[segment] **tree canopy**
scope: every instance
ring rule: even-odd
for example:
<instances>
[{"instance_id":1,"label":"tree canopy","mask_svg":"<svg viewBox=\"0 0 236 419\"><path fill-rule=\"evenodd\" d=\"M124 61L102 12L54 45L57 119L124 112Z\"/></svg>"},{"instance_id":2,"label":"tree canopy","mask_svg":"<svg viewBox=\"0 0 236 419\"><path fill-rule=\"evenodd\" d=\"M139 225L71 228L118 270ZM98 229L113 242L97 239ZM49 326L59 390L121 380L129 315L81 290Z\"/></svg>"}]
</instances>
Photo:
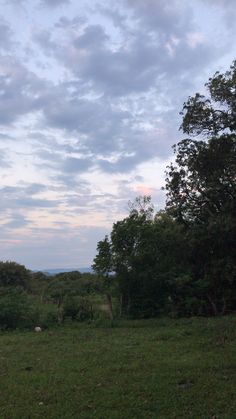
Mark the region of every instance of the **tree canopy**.
<instances>
[{"instance_id":1,"label":"tree canopy","mask_svg":"<svg viewBox=\"0 0 236 419\"><path fill-rule=\"evenodd\" d=\"M197 93L184 103L182 112L183 120L180 129L189 136L174 146L175 160L166 168L166 188L167 195L165 211L160 212L155 215L150 197L140 197L130 204L130 214L122 220L114 223L110 237L100 243L95 263L100 262L100 270L109 275L110 270L115 271L125 314L131 315L152 316L164 311L181 315L200 314L206 315L224 313L235 308L236 274L235 261L236 257L236 73L236 60L225 74L218 72L206 83L206 95Z\"/></svg>"},{"instance_id":2,"label":"tree canopy","mask_svg":"<svg viewBox=\"0 0 236 419\"><path fill-rule=\"evenodd\" d=\"M226 215L235 213L236 185L235 175L236 171L236 62L235 60L229 70L224 74L217 72L206 84L208 96L197 94L184 103L182 112L183 118L181 129L184 133L201 139L188 138L181 141L173 148L176 156L175 163L170 165L167 169L166 185L167 195L167 209L180 220L186 222L197 221L203 223L211 217L222 214Z\"/></svg>"},{"instance_id":3,"label":"tree canopy","mask_svg":"<svg viewBox=\"0 0 236 419\"><path fill-rule=\"evenodd\" d=\"M182 113L183 117L183 121L180 128L185 134L192 135L198 135L202 134L208 137L226 134L235 134L236 128L236 59L232 64L229 70L224 73L216 72L212 78L206 83L207 92L207 96L197 93L192 97L191 97L184 103Z\"/></svg>"},{"instance_id":4,"label":"tree canopy","mask_svg":"<svg viewBox=\"0 0 236 419\"><path fill-rule=\"evenodd\" d=\"M30 275L30 271L26 269L26 267L25 266L12 261L5 261L7 262L0 261L0 286L3 287L18 287L27 288L29 287Z\"/></svg>"}]
</instances>

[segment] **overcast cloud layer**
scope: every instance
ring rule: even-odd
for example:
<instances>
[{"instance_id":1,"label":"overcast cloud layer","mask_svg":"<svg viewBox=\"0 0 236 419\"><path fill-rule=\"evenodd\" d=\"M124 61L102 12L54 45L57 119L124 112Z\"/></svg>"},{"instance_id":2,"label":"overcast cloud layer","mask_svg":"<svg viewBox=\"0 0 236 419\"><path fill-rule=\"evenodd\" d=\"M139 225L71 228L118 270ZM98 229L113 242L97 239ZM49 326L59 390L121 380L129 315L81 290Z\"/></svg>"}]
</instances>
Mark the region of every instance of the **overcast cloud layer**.
<instances>
[{"instance_id":1,"label":"overcast cloud layer","mask_svg":"<svg viewBox=\"0 0 236 419\"><path fill-rule=\"evenodd\" d=\"M73 0L0 0L0 151L1 200L0 207L1 236L0 240L1 260L15 260L33 269L69 267L76 268L90 265L95 254L97 241L110 231L113 223L127 214L127 202L139 194L151 194L157 210L163 208L165 198L161 188L164 184L164 170L172 155L171 146L182 138L178 128L181 122L179 113L186 98L198 91L203 91L205 82L217 70L225 71L236 56L235 0L169 0L122 0L116 3L106 0L77 1Z\"/></svg>"}]
</instances>

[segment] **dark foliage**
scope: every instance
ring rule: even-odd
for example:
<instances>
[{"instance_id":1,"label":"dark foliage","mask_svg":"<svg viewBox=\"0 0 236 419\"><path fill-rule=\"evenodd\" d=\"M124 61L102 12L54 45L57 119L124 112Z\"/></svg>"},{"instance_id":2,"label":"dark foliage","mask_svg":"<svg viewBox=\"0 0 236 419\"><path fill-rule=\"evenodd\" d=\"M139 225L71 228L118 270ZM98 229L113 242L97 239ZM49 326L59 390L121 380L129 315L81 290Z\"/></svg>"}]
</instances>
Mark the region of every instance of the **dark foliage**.
<instances>
[{"instance_id":1,"label":"dark foliage","mask_svg":"<svg viewBox=\"0 0 236 419\"><path fill-rule=\"evenodd\" d=\"M136 317L150 317L165 312L175 315L214 315L227 313L236 309L236 270L235 266L236 254L236 61L225 74L216 73L206 85L208 96L204 96L197 93L194 97L190 97L183 107L183 121L181 128L184 134L201 137L200 139L190 138L184 139L174 147L175 161L167 168L166 187L167 195L166 210L153 217L153 208L149 197L138 198L130 207L129 217L114 223L109 242L108 236L98 247L98 254L95 259L95 265L99 268L102 275L109 276L109 272L114 271L119 288L123 313ZM106 244L108 253L103 251Z\"/></svg>"},{"instance_id":2,"label":"dark foliage","mask_svg":"<svg viewBox=\"0 0 236 419\"><path fill-rule=\"evenodd\" d=\"M7 287L11 286L16 287L16 286L21 287L25 289L29 289L30 275L30 271L25 268L25 266L12 261L8 261L4 262L0 261L0 287Z\"/></svg>"}]
</instances>

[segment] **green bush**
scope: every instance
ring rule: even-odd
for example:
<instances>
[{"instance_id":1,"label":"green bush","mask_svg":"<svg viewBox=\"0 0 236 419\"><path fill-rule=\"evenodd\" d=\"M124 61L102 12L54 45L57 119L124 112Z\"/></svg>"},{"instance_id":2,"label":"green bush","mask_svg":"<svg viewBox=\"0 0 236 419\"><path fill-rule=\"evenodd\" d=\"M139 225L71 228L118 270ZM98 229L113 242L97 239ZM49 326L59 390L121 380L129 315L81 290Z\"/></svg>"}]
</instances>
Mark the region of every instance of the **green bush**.
<instances>
[{"instance_id":1,"label":"green bush","mask_svg":"<svg viewBox=\"0 0 236 419\"><path fill-rule=\"evenodd\" d=\"M69 318L73 320L82 321L87 321L93 319L93 309L91 304L89 300L83 297L68 297L65 301L63 306L63 310L64 318Z\"/></svg>"},{"instance_id":2,"label":"green bush","mask_svg":"<svg viewBox=\"0 0 236 419\"><path fill-rule=\"evenodd\" d=\"M23 328L34 327L37 315L35 310L29 298L25 292L18 288L6 288L0 291L0 329L10 329Z\"/></svg>"},{"instance_id":3,"label":"green bush","mask_svg":"<svg viewBox=\"0 0 236 419\"><path fill-rule=\"evenodd\" d=\"M43 328L43 329L51 327L57 324L58 322L58 309L56 305L52 304L39 304L37 307L37 320L36 324Z\"/></svg>"}]
</instances>

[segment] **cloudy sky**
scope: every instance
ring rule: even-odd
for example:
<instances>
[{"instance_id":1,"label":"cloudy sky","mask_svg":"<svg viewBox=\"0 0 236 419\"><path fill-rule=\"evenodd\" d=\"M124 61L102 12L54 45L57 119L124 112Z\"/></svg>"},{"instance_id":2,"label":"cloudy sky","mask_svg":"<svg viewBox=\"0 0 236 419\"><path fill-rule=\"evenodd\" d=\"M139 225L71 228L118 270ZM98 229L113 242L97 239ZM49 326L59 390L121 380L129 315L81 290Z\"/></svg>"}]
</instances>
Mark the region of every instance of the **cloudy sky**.
<instances>
[{"instance_id":1,"label":"cloudy sky","mask_svg":"<svg viewBox=\"0 0 236 419\"><path fill-rule=\"evenodd\" d=\"M188 96L204 89L204 83L217 70L225 71L236 56L236 0L121 0L117 2L109 0L0 0L0 166L1 188L0 215L1 230L0 243L0 260L16 260L32 269L55 268L78 268L90 265L95 254L97 241L110 231L113 223L127 214L127 202L142 194L151 194L156 210L163 208L165 197L161 189L164 184L164 171L173 154L171 146L183 137L178 130L180 123L179 112Z\"/></svg>"}]
</instances>

